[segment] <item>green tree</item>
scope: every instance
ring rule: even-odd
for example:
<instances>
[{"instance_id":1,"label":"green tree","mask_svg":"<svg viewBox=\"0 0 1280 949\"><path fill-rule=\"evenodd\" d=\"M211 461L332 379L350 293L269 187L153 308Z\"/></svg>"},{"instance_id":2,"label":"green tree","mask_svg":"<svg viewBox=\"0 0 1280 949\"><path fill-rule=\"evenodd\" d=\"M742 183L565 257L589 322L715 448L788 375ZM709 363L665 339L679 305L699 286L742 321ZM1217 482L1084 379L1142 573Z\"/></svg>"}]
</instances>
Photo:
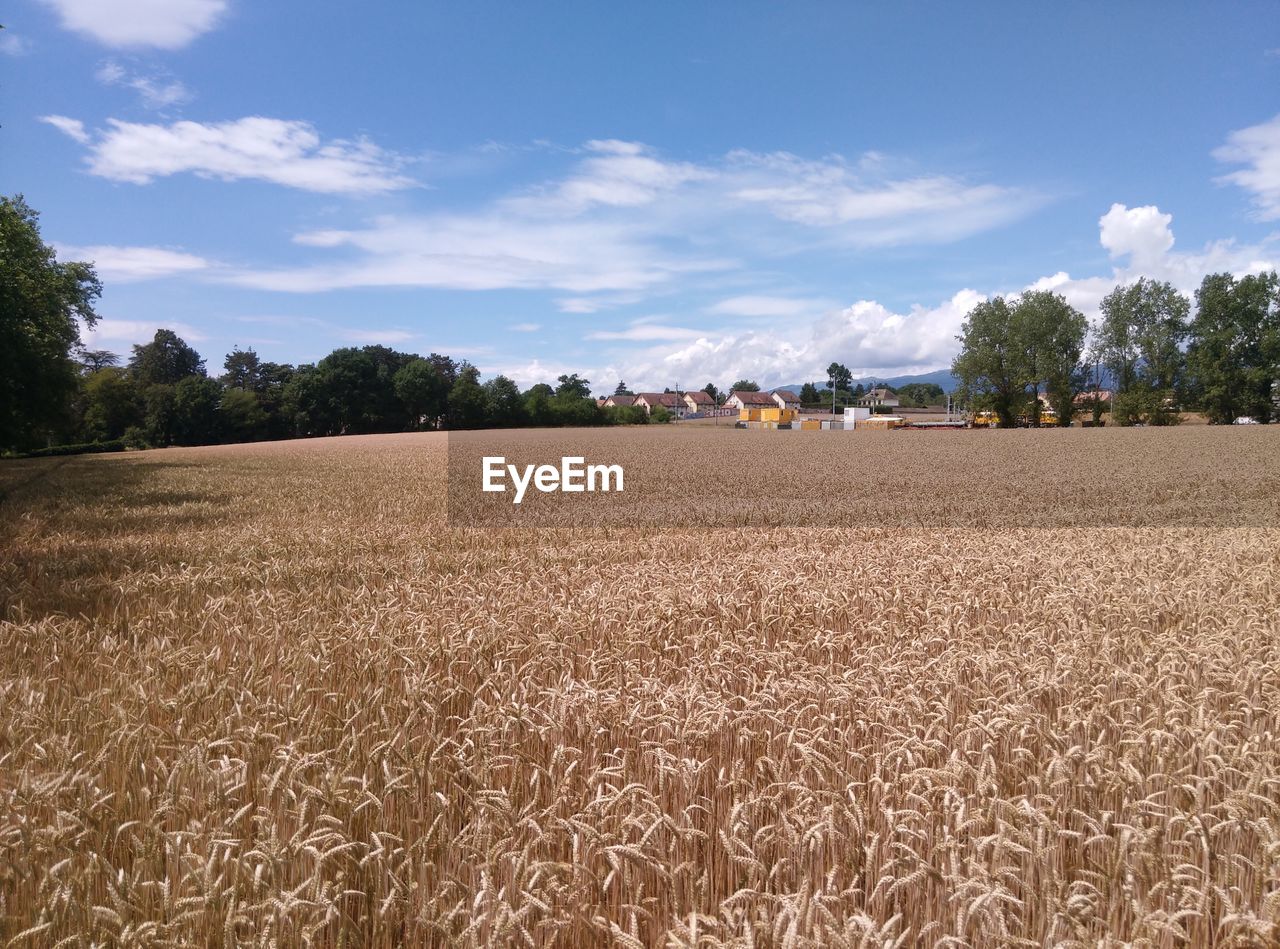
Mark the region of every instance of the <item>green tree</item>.
<instances>
[{"instance_id":1,"label":"green tree","mask_svg":"<svg viewBox=\"0 0 1280 949\"><path fill-rule=\"evenodd\" d=\"M141 424L143 419L142 404L135 384L131 376L121 368L108 366L89 373L85 378L83 389L83 420L85 438L89 441L103 441L121 438L127 429Z\"/></svg>"},{"instance_id":2,"label":"green tree","mask_svg":"<svg viewBox=\"0 0 1280 949\"><path fill-rule=\"evenodd\" d=\"M1097 347L1116 389L1113 417L1119 425L1140 421L1150 424L1169 424L1180 419L1173 407L1176 392L1183 384L1184 357L1182 347L1189 333L1189 301L1170 284L1142 278L1130 285L1116 287L1101 303L1102 318L1097 331Z\"/></svg>"},{"instance_id":3,"label":"green tree","mask_svg":"<svg viewBox=\"0 0 1280 949\"><path fill-rule=\"evenodd\" d=\"M203 376L205 372L205 363L198 353L171 330L162 328L157 330L151 343L133 346L128 368L141 386L162 385L175 385L183 379L192 376Z\"/></svg>"},{"instance_id":4,"label":"green tree","mask_svg":"<svg viewBox=\"0 0 1280 949\"><path fill-rule=\"evenodd\" d=\"M182 379L174 386L173 401L174 416L173 425L174 442L181 445L215 444L222 439L222 418L220 412L223 390L218 382L205 376L192 375Z\"/></svg>"},{"instance_id":5,"label":"green tree","mask_svg":"<svg viewBox=\"0 0 1280 949\"><path fill-rule=\"evenodd\" d=\"M620 380L615 388L613 395L619 395L634 396L634 392L627 388L625 382Z\"/></svg>"},{"instance_id":6,"label":"green tree","mask_svg":"<svg viewBox=\"0 0 1280 949\"><path fill-rule=\"evenodd\" d=\"M589 380L584 379L575 374L562 375L558 377L558 384L555 391L556 397L590 398Z\"/></svg>"},{"instance_id":7,"label":"green tree","mask_svg":"<svg viewBox=\"0 0 1280 949\"><path fill-rule=\"evenodd\" d=\"M247 442L262 438L267 431L269 420L268 414L264 409L257 393L241 388L227 388L222 393L219 409L218 427L226 440L234 442Z\"/></svg>"},{"instance_id":8,"label":"green tree","mask_svg":"<svg viewBox=\"0 0 1280 949\"><path fill-rule=\"evenodd\" d=\"M483 384L486 406L485 412L488 423L494 427L515 427L525 423L524 399L515 382L504 375L499 375Z\"/></svg>"},{"instance_id":9,"label":"green tree","mask_svg":"<svg viewBox=\"0 0 1280 949\"><path fill-rule=\"evenodd\" d=\"M960 380L963 396L974 405L994 411L1002 428L1012 426L1025 396L1025 384L1020 372L1019 359L1012 337L1012 309L1004 298L998 296L974 306L963 322L961 335L957 337L961 344L961 351L954 359L951 371Z\"/></svg>"},{"instance_id":10,"label":"green tree","mask_svg":"<svg viewBox=\"0 0 1280 949\"><path fill-rule=\"evenodd\" d=\"M714 384L709 382L703 387L702 391L706 393L713 401L717 405L722 403L723 401L722 395Z\"/></svg>"},{"instance_id":11,"label":"green tree","mask_svg":"<svg viewBox=\"0 0 1280 949\"><path fill-rule=\"evenodd\" d=\"M177 433L175 398L175 385L153 384L142 389L143 411L143 423L142 428L147 443L153 446L162 447L173 444Z\"/></svg>"},{"instance_id":12,"label":"green tree","mask_svg":"<svg viewBox=\"0 0 1280 949\"><path fill-rule=\"evenodd\" d=\"M815 385L811 382L807 382L802 385L799 398L802 404L814 404L821 401L821 395Z\"/></svg>"},{"instance_id":13,"label":"green tree","mask_svg":"<svg viewBox=\"0 0 1280 949\"><path fill-rule=\"evenodd\" d=\"M89 373L106 368L120 366L120 356L110 350L95 350L81 349L77 355L77 360L80 364L84 372Z\"/></svg>"},{"instance_id":14,"label":"green tree","mask_svg":"<svg viewBox=\"0 0 1280 949\"><path fill-rule=\"evenodd\" d=\"M852 373L848 368L838 362L832 362L827 369L827 389L848 390L852 388Z\"/></svg>"},{"instance_id":15,"label":"green tree","mask_svg":"<svg viewBox=\"0 0 1280 949\"><path fill-rule=\"evenodd\" d=\"M730 387L730 392L753 392L760 391L760 387L755 381L744 379L739 379Z\"/></svg>"},{"instance_id":16,"label":"green tree","mask_svg":"<svg viewBox=\"0 0 1280 949\"><path fill-rule=\"evenodd\" d=\"M945 399L945 392L942 387L934 383L909 383L899 387L896 393L902 405L912 407L925 407L941 404Z\"/></svg>"},{"instance_id":17,"label":"green tree","mask_svg":"<svg viewBox=\"0 0 1280 949\"><path fill-rule=\"evenodd\" d=\"M463 363L459 370L457 378L450 390L448 397L448 418L450 427L456 429L467 429L483 427L486 421L487 409L488 405L485 392L479 382L479 371L469 364Z\"/></svg>"},{"instance_id":18,"label":"green tree","mask_svg":"<svg viewBox=\"0 0 1280 949\"><path fill-rule=\"evenodd\" d=\"M1020 355L1017 365L1025 383L1032 389L1029 405L1034 423L1040 425L1040 395L1043 391L1057 415L1059 425L1069 425L1074 411L1074 399L1083 386L1082 358L1088 327L1086 318L1059 294L1045 290L1021 294L1014 307L1011 324L1016 350Z\"/></svg>"},{"instance_id":19,"label":"green tree","mask_svg":"<svg viewBox=\"0 0 1280 949\"><path fill-rule=\"evenodd\" d=\"M1237 279L1228 273L1206 275L1196 295L1197 311L1191 327L1187 361L1193 391L1201 408L1212 423L1227 424L1243 414L1265 423L1280 417L1274 399L1280 372L1280 279L1274 271Z\"/></svg>"},{"instance_id":20,"label":"green tree","mask_svg":"<svg viewBox=\"0 0 1280 949\"><path fill-rule=\"evenodd\" d=\"M58 262L54 250L41 240L37 215L20 196L0 198L0 450L32 447L67 426L70 420L70 405L80 382L73 355L80 345L79 322L92 327L99 318L92 306L101 293L101 285L91 264L80 262Z\"/></svg>"},{"instance_id":21,"label":"green tree","mask_svg":"<svg viewBox=\"0 0 1280 949\"><path fill-rule=\"evenodd\" d=\"M235 347L226 357L224 363L225 374L219 379L225 387L239 389L257 391L260 385L260 375L262 365L255 351L251 348L244 350Z\"/></svg>"},{"instance_id":22,"label":"green tree","mask_svg":"<svg viewBox=\"0 0 1280 949\"><path fill-rule=\"evenodd\" d=\"M452 384L441 371L437 364L427 359L417 358L410 361L396 373L393 380L395 391L407 411L411 429L437 428L441 419L446 415L448 407L448 397Z\"/></svg>"}]
</instances>

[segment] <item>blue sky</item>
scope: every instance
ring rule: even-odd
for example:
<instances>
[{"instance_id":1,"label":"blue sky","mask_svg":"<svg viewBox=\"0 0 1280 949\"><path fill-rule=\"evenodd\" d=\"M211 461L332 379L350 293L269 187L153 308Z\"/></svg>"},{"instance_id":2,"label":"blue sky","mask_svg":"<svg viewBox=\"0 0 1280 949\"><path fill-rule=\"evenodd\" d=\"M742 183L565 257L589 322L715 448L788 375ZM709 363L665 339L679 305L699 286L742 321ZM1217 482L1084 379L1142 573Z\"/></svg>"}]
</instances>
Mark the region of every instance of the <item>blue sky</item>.
<instances>
[{"instance_id":1,"label":"blue sky","mask_svg":"<svg viewBox=\"0 0 1280 949\"><path fill-rule=\"evenodd\" d=\"M414 352L444 351L527 384L577 370L606 392L620 379L641 387L724 385L743 375L769 385L820 377L833 359L864 375L933 370L949 364L963 314L986 295L1052 286L1090 315L1114 283L1147 274L1192 291L1206 270L1256 271L1280 264L1280 21L1275 3L1039 5L763 3L340 4L230 0L15 0L0 34L0 186L41 210L44 235L64 256L95 260L106 287L91 344L124 352L163 325L177 329L217 368L232 345L251 346L273 361L313 361L337 346L380 342Z\"/></svg>"}]
</instances>

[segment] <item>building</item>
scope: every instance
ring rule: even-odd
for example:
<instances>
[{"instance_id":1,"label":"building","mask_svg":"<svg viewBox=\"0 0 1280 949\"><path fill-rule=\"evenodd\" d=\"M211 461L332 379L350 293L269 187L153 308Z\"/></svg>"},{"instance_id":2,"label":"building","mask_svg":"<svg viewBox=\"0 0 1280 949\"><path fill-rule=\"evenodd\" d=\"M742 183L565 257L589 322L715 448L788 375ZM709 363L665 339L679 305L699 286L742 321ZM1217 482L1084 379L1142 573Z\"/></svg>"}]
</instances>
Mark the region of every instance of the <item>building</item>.
<instances>
[{"instance_id":1,"label":"building","mask_svg":"<svg viewBox=\"0 0 1280 949\"><path fill-rule=\"evenodd\" d=\"M677 418L682 418L690 412L683 398L673 393L667 393L641 393L635 397L633 404L645 409L646 414L651 415L654 408L660 405Z\"/></svg>"},{"instance_id":2,"label":"building","mask_svg":"<svg viewBox=\"0 0 1280 949\"><path fill-rule=\"evenodd\" d=\"M1077 406L1092 406L1095 398L1102 403L1110 403L1112 399L1112 391L1108 389L1104 389L1094 390L1090 389L1076 395L1073 400L1073 404Z\"/></svg>"},{"instance_id":3,"label":"building","mask_svg":"<svg viewBox=\"0 0 1280 949\"><path fill-rule=\"evenodd\" d=\"M633 395L615 395L607 396L603 401L603 406L608 407L613 407L617 406L624 407L634 405L636 401L637 397Z\"/></svg>"},{"instance_id":4,"label":"building","mask_svg":"<svg viewBox=\"0 0 1280 949\"><path fill-rule=\"evenodd\" d=\"M770 393L751 391L741 391L735 390L730 393L724 407L739 410L749 408L778 408L779 404Z\"/></svg>"},{"instance_id":5,"label":"building","mask_svg":"<svg viewBox=\"0 0 1280 949\"><path fill-rule=\"evenodd\" d=\"M716 407L716 403L709 394L701 390L683 393L683 397L687 410L691 414L701 414Z\"/></svg>"},{"instance_id":6,"label":"building","mask_svg":"<svg viewBox=\"0 0 1280 949\"><path fill-rule=\"evenodd\" d=\"M871 389L865 394L862 400L864 405L875 406L881 406L893 408L900 406L900 401L892 390L882 385Z\"/></svg>"},{"instance_id":7,"label":"building","mask_svg":"<svg viewBox=\"0 0 1280 949\"><path fill-rule=\"evenodd\" d=\"M772 391L771 397L778 406L784 409L788 409L799 411L801 405L799 397L796 393L790 390L781 389Z\"/></svg>"}]
</instances>

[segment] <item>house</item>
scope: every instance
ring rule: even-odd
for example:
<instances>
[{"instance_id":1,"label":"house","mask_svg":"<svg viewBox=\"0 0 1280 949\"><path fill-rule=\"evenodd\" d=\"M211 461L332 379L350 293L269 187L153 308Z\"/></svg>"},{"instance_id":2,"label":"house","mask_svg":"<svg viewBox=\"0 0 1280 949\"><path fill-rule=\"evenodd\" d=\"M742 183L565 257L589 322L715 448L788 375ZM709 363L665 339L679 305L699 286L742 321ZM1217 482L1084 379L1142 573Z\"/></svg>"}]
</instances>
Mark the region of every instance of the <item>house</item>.
<instances>
[{"instance_id":1,"label":"house","mask_svg":"<svg viewBox=\"0 0 1280 949\"><path fill-rule=\"evenodd\" d=\"M1094 390L1090 389L1076 395L1073 400L1073 404L1077 406L1092 406L1095 396L1099 402L1106 403L1110 403L1112 399L1112 392L1108 389L1104 389Z\"/></svg>"},{"instance_id":2,"label":"house","mask_svg":"<svg viewBox=\"0 0 1280 949\"><path fill-rule=\"evenodd\" d=\"M652 414L654 407L661 406L677 418L683 418L688 412L688 408L682 397L678 396L674 393L641 393L635 397L633 404L644 408L646 414Z\"/></svg>"},{"instance_id":3,"label":"house","mask_svg":"<svg viewBox=\"0 0 1280 949\"><path fill-rule=\"evenodd\" d=\"M725 407L739 410L747 408L778 408L778 403L771 394L763 392L733 390L725 403Z\"/></svg>"},{"instance_id":4,"label":"house","mask_svg":"<svg viewBox=\"0 0 1280 949\"><path fill-rule=\"evenodd\" d=\"M604 407L624 407L634 405L636 401L637 397L632 395L623 395L615 394L605 398L602 403Z\"/></svg>"},{"instance_id":5,"label":"house","mask_svg":"<svg viewBox=\"0 0 1280 949\"><path fill-rule=\"evenodd\" d=\"M709 394L701 390L683 393L683 397L687 410L691 414L700 414L716 407L716 403Z\"/></svg>"},{"instance_id":6,"label":"house","mask_svg":"<svg viewBox=\"0 0 1280 949\"><path fill-rule=\"evenodd\" d=\"M892 390L883 386L870 389L864 396L862 401L866 405L874 406L899 407L900 401Z\"/></svg>"},{"instance_id":7,"label":"house","mask_svg":"<svg viewBox=\"0 0 1280 949\"><path fill-rule=\"evenodd\" d=\"M792 409L798 411L801 405L800 400L797 394L790 390L781 389L772 391L771 396L774 402L780 407L784 409Z\"/></svg>"}]
</instances>

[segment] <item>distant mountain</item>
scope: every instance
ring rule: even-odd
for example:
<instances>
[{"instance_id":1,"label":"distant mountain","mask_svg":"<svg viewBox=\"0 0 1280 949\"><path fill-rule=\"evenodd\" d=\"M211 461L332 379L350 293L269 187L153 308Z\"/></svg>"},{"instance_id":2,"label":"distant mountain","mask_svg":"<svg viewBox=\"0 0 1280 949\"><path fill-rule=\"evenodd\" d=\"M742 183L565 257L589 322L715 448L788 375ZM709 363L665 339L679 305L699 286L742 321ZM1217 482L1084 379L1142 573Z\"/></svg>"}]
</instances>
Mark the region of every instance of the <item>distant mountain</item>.
<instances>
[{"instance_id":1,"label":"distant mountain","mask_svg":"<svg viewBox=\"0 0 1280 949\"><path fill-rule=\"evenodd\" d=\"M873 384L886 385L896 390L900 386L913 383L931 383L939 385L946 392L953 392L959 385L959 381L946 369L923 374L853 378L853 385L862 384L865 390ZM805 383L801 382L796 384L776 387L790 389L798 393ZM821 390L825 389L826 378L811 381Z\"/></svg>"}]
</instances>

